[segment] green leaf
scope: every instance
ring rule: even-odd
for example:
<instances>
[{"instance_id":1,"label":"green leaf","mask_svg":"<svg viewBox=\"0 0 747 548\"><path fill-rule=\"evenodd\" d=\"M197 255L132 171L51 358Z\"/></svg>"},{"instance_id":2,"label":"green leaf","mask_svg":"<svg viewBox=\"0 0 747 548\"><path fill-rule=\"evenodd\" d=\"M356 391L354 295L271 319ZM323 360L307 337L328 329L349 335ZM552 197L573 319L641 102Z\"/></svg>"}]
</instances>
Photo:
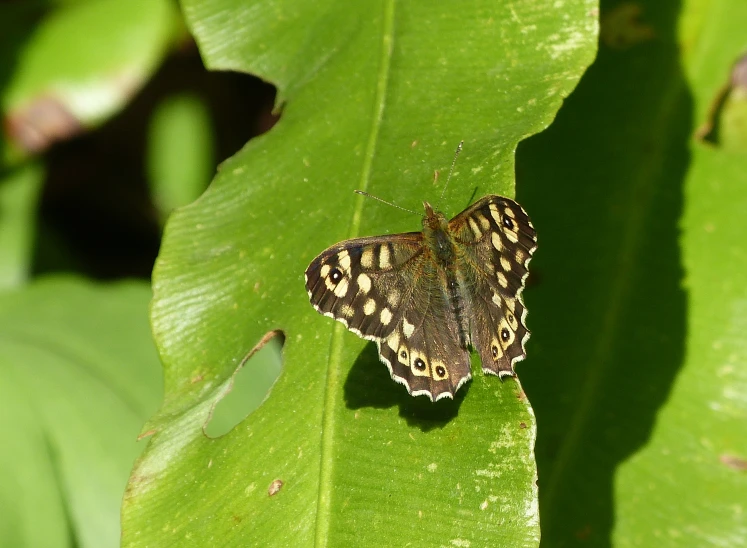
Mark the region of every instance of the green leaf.
<instances>
[{"instance_id":1,"label":"green leaf","mask_svg":"<svg viewBox=\"0 0 747 548\"><path fill-rule=\"evenodd\" d=\"M736 59L742 54L747 4L684 2L680 14L677 4L652 0L638 4L612 4L602 12L602 46L598 57L549 130L521 146L517 159L520 199L533 216L541 245L532 266L539 279L527 293L533 336L529 362L521 377L538 418L537 456L543 543L549 546L640 546L673 547L738 546L746 544L747 467L747 300L745 235L747 231L747 174L745 157L693 138ZM638 14L621 13L634 7Z\"/></svg>"},{"instance_id":2,"label":"green leaf","mask_svg":"<svg viewBox=\"0 0 747 548\"><path fill-rule=\"evenodd\" d=\"M156 107L149 126L147 168L152 196L161 218L165 221L172 210L192 202L203 192L209 181L215 162L213 158L214 150L213 134L207 107L198 96L191 94L179 94L165 99Z\"/></svg>"},{"instance_id":3,"label":"green leaf","mask_svg":"<svg viewBox=\"0 0 747 548\"><path fill-rule=\"evenodd\" d=\"M4 546L65 546L102 547L119 545L119 511L121 496L132 464L140 449L135 442L141 422L156 408L161 388L157 362L147 323L148 286L139 282L97 287L71 278L47 278L18 291L0 293L0 417L3 442L0 451L0 537Z\"/></svg>"},{"instance_id":4,"label":"green leaf","mask_svg":"<svg viewBox=\"0 0 747 548\"><path fill-rule=\"evenodd\" d=\"M154 276L153 328L165 368L166 392L162 409L144 428L154 436L132 476L123 507L123 544L310 546L450 545L455 546L536 546L538 539L532 412L516 381L477 376L451 403L413 398L393 382L373 347L312 311L304 288L303 273L309 261L324 248L345 237L420 229L419 220L352 193L356 187L414 209L427 198L454 215L476 198L491 192L513 195L514 151L519 140L547 126L595 53L595 2L578 0L539 7L533 2L462 1L457 9L428 2L240 2L236 0L184 1L185 13L209 67L253 72L278 84L283 116L275 127L224 164L209 190L194 204L179 211L169 220ZM263 405L223 437L210 439L202 433L214 405L225 395L241 358L276 329L284 334L283 371ZM442 200L443 178L434 182L434 170L446 170L461 138L466 145Z\"/></svg>"}]
</instances>

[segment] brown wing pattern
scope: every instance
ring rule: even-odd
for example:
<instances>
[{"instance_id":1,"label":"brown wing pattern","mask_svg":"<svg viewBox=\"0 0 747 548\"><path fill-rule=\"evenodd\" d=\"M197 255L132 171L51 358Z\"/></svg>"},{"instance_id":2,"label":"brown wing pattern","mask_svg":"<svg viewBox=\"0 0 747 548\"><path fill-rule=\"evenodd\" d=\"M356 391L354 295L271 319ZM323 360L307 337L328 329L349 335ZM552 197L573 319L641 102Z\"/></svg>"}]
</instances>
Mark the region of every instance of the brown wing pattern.
<instances>
[{"instance_id":1,"label":"brown wing pattern","mask_svg":"<svg viewBox=\"0 0 747 548\"><path fill-rule=\"evenodd\" d=\"M394 329L401 303L409 299L417 282L414 276L422 260L423 249L421 233L407 233L391 236L362 238L343 241L325 250L311 262L305 273L306 287L311 303L321 314L334 318L361 337L376 341L389 335Z\"/></svg>"},{"instance_id":2,"label":"brown wing pattern","mask_svg":"<svg viewBox=\"0 0 747 548\"><path fill-rule=\"evenodd\" d=\"M521 297L528 271L528 265L537 246L535 230L527 214L519 204L505 197L490 195L480 200L450 221L449 226L459 244L460 254L460 268L465 280L467 307L469 311L471 342L480 355L484 372L501 376L514 375L514 364L526 357L525 344L531 334L525 324L526 310Z\"/></svg>"},{"instance_id":3,"label":"brown wing pattern","mask_svg":"<svg viewBox=\"0 0 747 548\"><path fill-rule=\"evenodd\" d=\"M381 359L387 366L393 379L404 385L412 396L426 395L433 401L446 397L450 398L471 376L469 350L460 346L458 324L449 306L447 294L443 290L445 281L438 278L444 274L433 268L433 264L425 262L417 290L408 302L404 303L394 331L383 340L377 342Z\"/></svg>"}]
</instances>

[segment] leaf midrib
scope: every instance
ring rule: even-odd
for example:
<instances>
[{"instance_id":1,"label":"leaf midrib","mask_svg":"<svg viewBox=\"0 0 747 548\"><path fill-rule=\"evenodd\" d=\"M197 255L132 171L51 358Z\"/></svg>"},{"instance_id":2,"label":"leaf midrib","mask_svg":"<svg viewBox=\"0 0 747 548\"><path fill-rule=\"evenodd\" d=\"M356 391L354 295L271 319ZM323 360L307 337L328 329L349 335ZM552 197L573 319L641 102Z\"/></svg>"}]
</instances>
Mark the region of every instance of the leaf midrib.
<instances>
[{"instance_id":1,"label":"leaf midrib","mask_svg":"<svg viewBox=\"0 0 747 548\"><path fill-rule=\"evenodd\" d=\"M315 545L320 547L328 544L330 527L332 476L334 461L332 456L333 452L335 425L335 403L340 391L340 357L342 352L344 330L342 325L336 323L332 333L323 404L319 480L319 489L315 527ZM381 52L374 105L375 110L363 159L359 184L359 189L366 191L369 187L373 162L386 103L393 47L393 37L395 6L396 0L387 0L383 7ZM362 216L363 196L358 195L350 225L349 237L358 236Z\"/></svg>"}]
</instances>

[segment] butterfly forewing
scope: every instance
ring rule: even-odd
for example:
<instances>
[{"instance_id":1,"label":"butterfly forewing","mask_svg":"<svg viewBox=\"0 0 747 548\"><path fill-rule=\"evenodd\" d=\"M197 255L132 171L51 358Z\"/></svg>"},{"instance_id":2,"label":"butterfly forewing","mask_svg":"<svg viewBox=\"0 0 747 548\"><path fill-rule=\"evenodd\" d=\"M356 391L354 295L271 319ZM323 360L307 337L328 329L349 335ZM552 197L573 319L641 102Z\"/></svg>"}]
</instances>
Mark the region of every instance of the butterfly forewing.
<instances>
[{"instance_id":1,"label":"butterfly forewing","mask_svg":"<svg viewBox=\"0 0 747 548\"><path fill-rule=\"evenodd\" d=\"M423 250L421 233L398 234L396 244L391 237L372 237L347 240L330 247L312 261L306 271L306 287L312 304L320 313L335 318L358 335L370 340L379 340L392 332L401 313L401 304L410 299L415 288Z\"/></svg>"},{"instance_id":2,"label":"butterfly forewing","mask_svg":"<svg viewBox=\"0 0 747 548\"><path fill-rule=\"evenodd\" d=\"M382 359L394 380L405 385L412 395L426 394L431 400L450 397L471 377L468 345L472 345L480 355L485 373L512 375L515 362L525 358L524 345L530 334L524 323L526 311L521 298L529 262L536 247L536 233L526 213L515 201L498 196L486 196L448 222L426 204L425 233L410 233L348 240L330 247L312 261L306 271L306 287L312 304L320 313L335 318L359 336L376 342Z\"/></svg>"}]
</instances>

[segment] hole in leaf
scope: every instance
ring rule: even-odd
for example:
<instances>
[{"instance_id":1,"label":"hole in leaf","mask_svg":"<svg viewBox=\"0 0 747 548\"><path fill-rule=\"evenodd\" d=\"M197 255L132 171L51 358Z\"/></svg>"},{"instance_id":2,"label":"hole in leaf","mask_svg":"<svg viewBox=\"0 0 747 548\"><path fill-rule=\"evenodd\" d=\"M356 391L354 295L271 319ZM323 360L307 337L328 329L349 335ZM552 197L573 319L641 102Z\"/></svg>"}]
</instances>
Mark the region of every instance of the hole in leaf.
<instances>
[{"instance_id":1,"label":"hole in leaf","mask_svg":"<svg viewBox=\"0 0 747 548\"><path fill-rule=\"evenodd\" d=\"M247 416L259 407L281 372L282 362L281 353L283 342L283 336L274 336L253 355L234 376L234 383L231 391L216 404L212 416L205 429L205 433L212 438L219 437L227 433Z\"/></svg>"}]
</instances>

